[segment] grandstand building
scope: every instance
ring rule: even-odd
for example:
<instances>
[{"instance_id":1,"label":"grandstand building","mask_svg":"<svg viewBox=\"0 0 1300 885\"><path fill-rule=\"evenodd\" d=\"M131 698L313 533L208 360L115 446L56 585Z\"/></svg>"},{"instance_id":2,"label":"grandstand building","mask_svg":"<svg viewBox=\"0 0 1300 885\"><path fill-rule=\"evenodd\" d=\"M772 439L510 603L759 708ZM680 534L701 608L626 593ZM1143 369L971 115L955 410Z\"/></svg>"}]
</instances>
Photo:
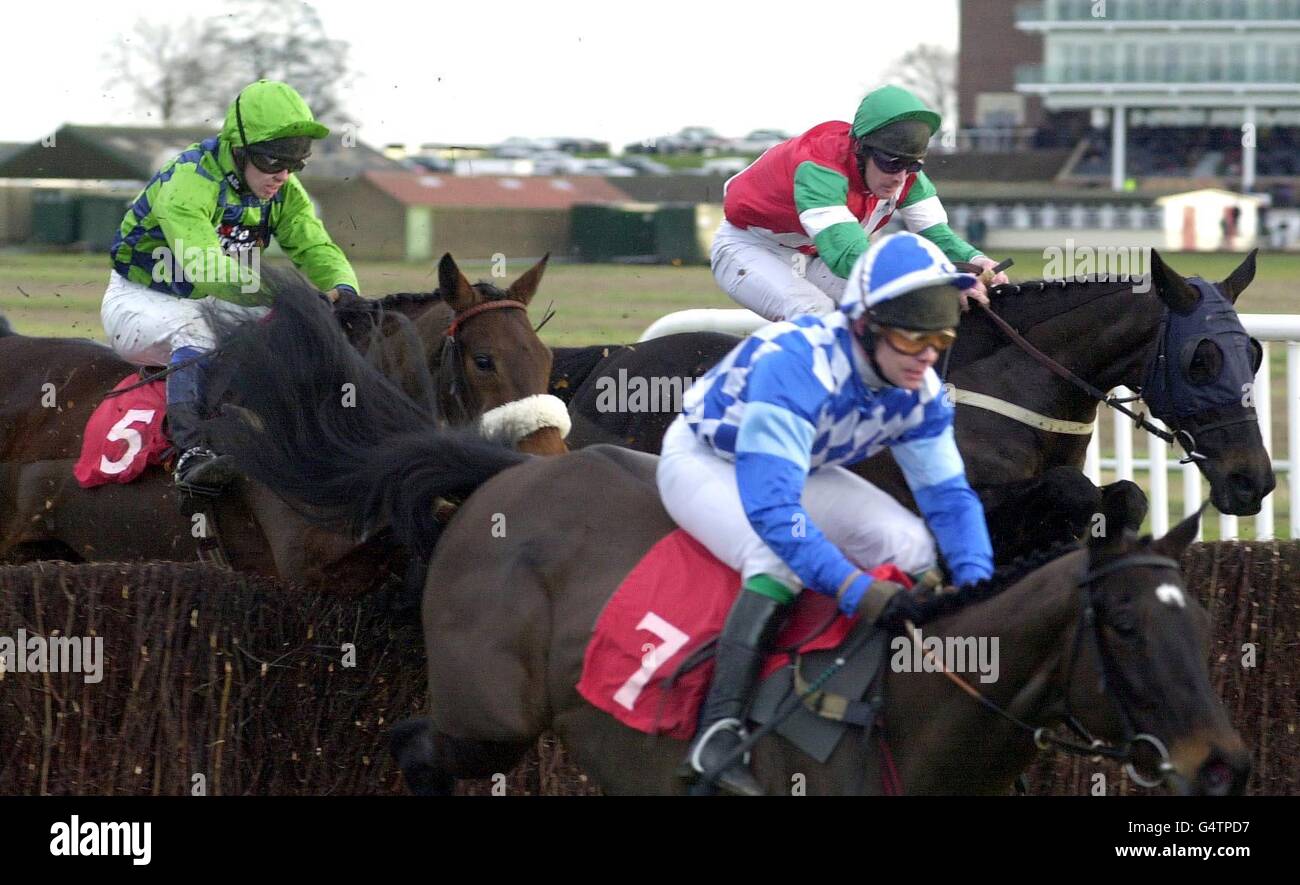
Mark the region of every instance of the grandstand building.
<instances>
[{"instance_id":1,"label":"grandstand building","mask_svg":"<svg viewBox=\"0 0 1300 885\"><path fill-rule=\"evenodd\" d=\"M1026 3L1013 0L964 0L961 5L961 52L958 66L960 111L965 143L978 149L1077 148L1065 174L1074 179L1108 179L1112 191L1134 190L1136 183L1162 191L1191 184L1230 186L1248 192L1271 190L1275 203L1292 203L1300 159L1300 0L1042 0Z\"/></svg>"}]
</instances>

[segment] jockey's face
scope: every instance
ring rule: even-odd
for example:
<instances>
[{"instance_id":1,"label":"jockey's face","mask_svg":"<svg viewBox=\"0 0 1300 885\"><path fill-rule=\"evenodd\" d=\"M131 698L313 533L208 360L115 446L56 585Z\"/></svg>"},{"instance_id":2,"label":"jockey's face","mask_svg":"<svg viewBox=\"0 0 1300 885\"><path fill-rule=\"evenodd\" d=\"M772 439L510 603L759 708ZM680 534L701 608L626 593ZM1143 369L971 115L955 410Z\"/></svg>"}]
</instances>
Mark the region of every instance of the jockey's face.
<instances>
[{"instance_id":1,"label":"jockey's face","mask_svg":"<svg viewBox=\"0 0 1300 885\"><path fill-rule=\"evenodd\" d=\"M933 347L927 347L918 354L908 355L891 346L884 337L877 335L874 341L874 354L877 365L888 382L897 387L908 390L916 390L920 388L927 370L937 362L940 353Z\"/></svg>"},{"instance_id":2,"label":"jockey's face","mask_svg":"<svg viewBox=\"0 0 1300 885\"><path fill-rule=\"evenodd\" d=\"M905 169L892 173L883 172L876 164L874 158L868 157L865 165L866 173L866 187L873 195L881 199L887 199L891 197L902 187L907 175Z\"/></svg>"},{"instance_id":3,"label":"jockey's face","mask_svg":"<svg viewBox=\"0 0 1300 885\"><path fill-rule=\"evenodd\" d=\"M286 182L291 174L287 169L283 169L279 172L271 174L260 171L251 161L245 160L244 165L244 180L255 195L264 200L272 198Z\"/></svg>"}]
</instances>

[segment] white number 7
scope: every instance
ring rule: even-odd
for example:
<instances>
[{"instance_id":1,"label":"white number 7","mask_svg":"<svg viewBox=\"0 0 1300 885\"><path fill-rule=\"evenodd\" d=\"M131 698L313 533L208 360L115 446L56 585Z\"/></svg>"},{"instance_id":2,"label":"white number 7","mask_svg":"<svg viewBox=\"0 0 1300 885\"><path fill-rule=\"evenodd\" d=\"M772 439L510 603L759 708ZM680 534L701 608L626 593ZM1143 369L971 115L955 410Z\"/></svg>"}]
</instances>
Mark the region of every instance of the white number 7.
<instances>
[{"instance_id":1,"label":"white number 7","mask_svg":"<svg viewBox=\"0 0 1300 885\"><path fill-rule=\"evenodd\" d=\"M689 640L690 636L652 612L647 612L635 629L649 631L664 641L660 645L646 644L641 668L626 681L613 697L616 702L630 711L641 692L658 668L674 656Z\"/></svg>"},{"instance_id":2,"label":"white number 7","mask_svg":"<svg viewBox=\"0 0 1300 885\"><path fill-rule=\"evenodd\" d=\"M143 443L140 433L129 425L136 423L147 423L153 420L155 410L131 409L112 427L106 438L109 442L127 441L127 449L123 456L116 460L111 460L105 455L101 455L100 471L107 475L115 475L123 472L129 467L136 456L142 449Z\"/></svg>"}]
</instances>

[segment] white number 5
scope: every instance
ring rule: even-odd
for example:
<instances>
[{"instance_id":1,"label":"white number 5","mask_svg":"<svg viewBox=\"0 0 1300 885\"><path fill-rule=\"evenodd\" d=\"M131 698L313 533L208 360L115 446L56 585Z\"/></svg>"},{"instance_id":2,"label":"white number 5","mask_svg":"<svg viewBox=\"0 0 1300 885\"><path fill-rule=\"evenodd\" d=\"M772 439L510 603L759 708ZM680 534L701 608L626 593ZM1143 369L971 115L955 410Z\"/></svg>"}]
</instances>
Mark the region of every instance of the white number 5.
<instances>
[{"instance_id":1,"label":"white number 5","mask_svg":"<svg viewBox=\"0 0 1300 885\"><path fill-rule=\"evenodd\" d=\"M115 475L123 472L130 466L136 456L142 449L143 443L140 433L129 426L138 423L148 424L154 418L155 410L131 409L114 425L105 438L111 442L126 441L128 446L124 455L116 460L111 460L105 455L101 456L100 471L107 475Z\"/></svg>"},{"instance_id":2,"label":"white number 5","mask_svg":"<svg viewBox=\"0 0 1300 885\"><path fill-rule=\"evenodd\" d=\"M688 635L653 612L647 612L638 625L636 629L649 631L664 641L659 645L648 644L648 648L642 658L642 667L627 680L614 696L616 702L630 711L641 692L658 668L674 656L690 640Z\"/></svg>"}]
</instances>

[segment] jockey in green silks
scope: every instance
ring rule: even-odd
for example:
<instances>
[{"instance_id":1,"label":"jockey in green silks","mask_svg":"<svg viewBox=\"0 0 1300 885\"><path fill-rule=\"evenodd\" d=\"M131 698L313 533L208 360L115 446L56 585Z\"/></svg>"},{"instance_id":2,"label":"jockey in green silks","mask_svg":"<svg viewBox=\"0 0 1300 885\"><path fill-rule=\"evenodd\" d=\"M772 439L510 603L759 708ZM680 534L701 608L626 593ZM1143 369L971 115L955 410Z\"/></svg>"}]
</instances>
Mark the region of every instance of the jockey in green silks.
<instances>
[{"instance_id":1,"label":"jockey in green silks","mask_svg":"<svg viewBox=\"0 0 1300 885\"><path fill-rule=\"evenodd\" d=\"M712 243L711 262L716 281L733 299L771 321L787 320L803 314L824 315L835 310L850 270L877 233L897 214L907 228L936 245L948 260L969 262L986 269L996 264L950 229L946 213L933 183L922 169L930 140L940 127L941 118L912 93L895 85L872 90L861 102L852 123L830 120L775 146L727 182L724 193L724 219ZM960 297L988 301L983 282L979 282ZM1009 281L1001 272L991 278L993 285Z\"/></svg>"},{"instance_id":2,"label":"jockey in green silks","mask_svg":"<svg viewBox=\"0 0 1300 885\"><path fill-rule=\"evenodd\" d=\"M199 430L204 375L203 355L217 344L210 317L256 318L268 310L258 302L260 254L273 237L297 268L332 301L360 293L356 274L340 248L331 240L296 175L310 158L312 142L327 137L329 129L316 121L302 97L286 83L260 80L244 88L231 104L219 135L188 147L162 167L131 204L110 249L112 269L102 305L102 318L109 343L122 358L138 365L175 365L167 380L168 433L179 453L175 480L182 486L218 487L233 477L228 466L208 447Z\"/></svg>"}]
</instances>

